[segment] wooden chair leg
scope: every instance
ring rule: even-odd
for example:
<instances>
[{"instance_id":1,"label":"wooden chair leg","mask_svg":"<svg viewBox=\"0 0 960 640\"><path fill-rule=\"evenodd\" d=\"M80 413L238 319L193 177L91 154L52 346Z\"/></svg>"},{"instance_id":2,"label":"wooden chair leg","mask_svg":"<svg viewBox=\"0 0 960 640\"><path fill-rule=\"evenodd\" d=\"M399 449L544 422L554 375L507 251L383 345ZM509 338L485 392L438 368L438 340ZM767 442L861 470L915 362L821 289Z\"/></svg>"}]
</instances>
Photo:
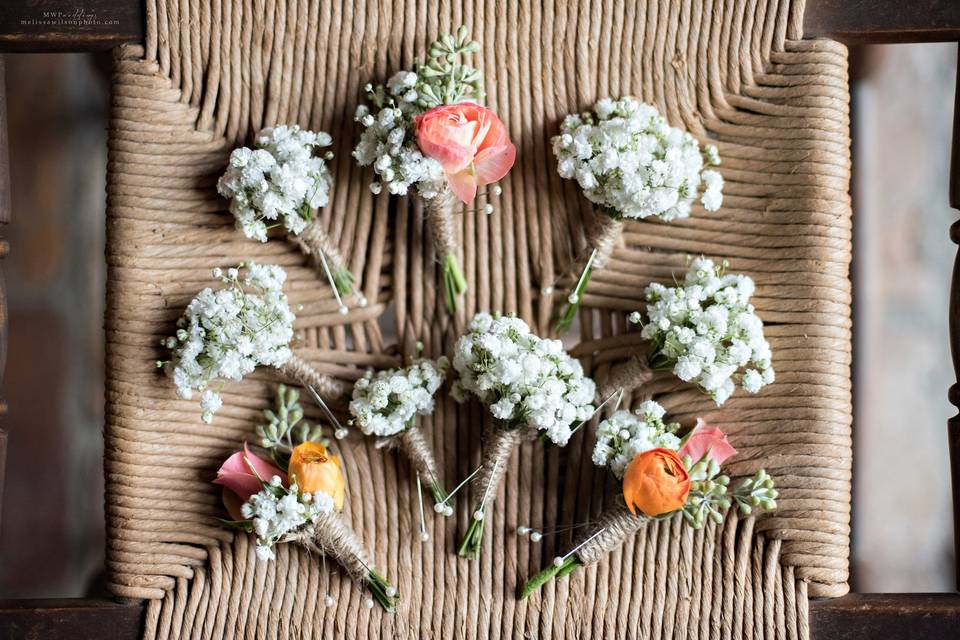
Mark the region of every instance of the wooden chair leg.
<instances>
[{"instance_id":1,"label":"wooden chair leg","mask_svg":"<svg viewBox=\"0 0 960 640\"><path fill-rule=\"evenodd\" d=\"M956 588L960 591L960 413L948 420L948 436L952 486ZM953 269L949 307L949 331L952 357L957 381L950 388L948 395L949 400L960 412L960 253L957 254ZM952 142L949 195L950 207L960 210L960 44L958 44L958 66ZM950 237L954 243L960 245L960 220L950 226Z\"/></svg>"}]
</instances>

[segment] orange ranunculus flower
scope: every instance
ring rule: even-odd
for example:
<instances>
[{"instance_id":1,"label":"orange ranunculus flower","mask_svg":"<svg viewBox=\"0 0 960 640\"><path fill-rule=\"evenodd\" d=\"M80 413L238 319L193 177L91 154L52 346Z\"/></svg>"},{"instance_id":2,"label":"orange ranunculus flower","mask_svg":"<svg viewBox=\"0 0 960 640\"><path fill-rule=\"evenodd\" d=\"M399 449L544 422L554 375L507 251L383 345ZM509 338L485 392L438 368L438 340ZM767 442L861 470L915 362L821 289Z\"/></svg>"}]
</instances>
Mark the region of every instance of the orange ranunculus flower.
<instances>
[{"instance_id":1,"label":"orange ranunculus flower","mask_svg":"<svg viewBox=\"0 0 960 640\"><path fill-rule=\"evenodd\" d=\"M330 454L322 444L311 442L305 442L294 448L289 461L288 474L291 478L291 484L295 480L301 493L313 493L322 492L330 495L333 499L335 508L339 510L343 507L345 496L345 484L338 457Z\"/></svg>"},{"instance_id":2,"label":"orange ranunculus flower","mask_svg":"<svg viewBox=\"0 0 960 640\"><path fill-rule=\"evenodd\" d=\"M657 448L641 453L634 457L627 467L623 479L623 492L626 503L632 514L636 515L636 508L649 517L659 516L683 508L692 484L683 462L674 450L663 448Z\"/></svg>"},{"instance_id":3,"label":"orange ranunculus flower","mask_svg":"<svg viewBox=\"0 0 960 640\"><path fill-rule=\"evenodd\" d=\"M513 165L516 157L516 148L510 140L506 127L493 111L472 102L463 102L435 107L415 117L415 133L418 146L424 155L439 162L442 167L451 190L463 203L469 203L475 198L478 187L496 182L503 178Z\"/></svg>"}]
</instances>

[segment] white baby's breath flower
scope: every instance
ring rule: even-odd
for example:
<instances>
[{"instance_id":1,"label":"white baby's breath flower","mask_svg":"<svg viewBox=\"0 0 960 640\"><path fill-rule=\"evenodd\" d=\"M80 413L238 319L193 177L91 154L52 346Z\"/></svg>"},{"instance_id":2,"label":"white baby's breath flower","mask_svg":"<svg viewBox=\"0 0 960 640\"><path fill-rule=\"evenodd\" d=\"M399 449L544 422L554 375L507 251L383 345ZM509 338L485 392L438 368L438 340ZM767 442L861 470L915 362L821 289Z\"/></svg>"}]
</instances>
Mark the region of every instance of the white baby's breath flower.
<instances>
[{"instance_id":1,"label":"white baby's breath flower","mask_svg":"<svg viewBox=\"0 0 960 640\"><path fill-rule=\"evenodd\" d=\"M318 150L329 146L332 142L330 135L324 132L314 132L300 129L297 125L279 125L261 130L255 141L256 149L238 148L231 153L227 170L217 183L218 192L230 200L230 210L236 220L236 226L248 237L266 243L269 226L282 224L290 234L300 234L313 219L313 210L328 205L332 179L325 161L331 154L318 155Z\"/></svg>"},{"instance_id":2,"label":"white baby's breath flower","mask_svg":"<svg viewBox=\"0 0 960 640\"><path fill-rule=\"evenodd\" d=\"M528 426L543 432L555 443L563 447L569 439L572 427L590 418L594 411L593 401L596 385L584 375L580 362L566 354L559 340L542 339L532 333L525 322L513 316L492 316L487 313L478 313L473 319L468 331L456 344L453 366L459 376L452 389L455 399L462 402L471 394L489 407L493 416L508 427Z\"/></svg>"},{"instance_id":3,"label":"white baby's breath flower","mask_svg":"<svg viewBox=\"0 0 960 640\"><path fill-rule=\"evenodd\" d=\"M624 410L617 411L610 417L599 424L597 430L597 441L593 454L593 463L599 466L608 466L616 477L622 479L627 465L636 455L655 448L680 449L680 439L674 434L680 425L674 423L664 424L663 419L665 412L662 406L653 401L646 401L637 410L635 414Z\"/></svg>"},{"instance_id":4,"label":"white baby's breath flower","mask_svg":"<svg viewBox=\"0 0 960 640\"><path fill-rule=\"evenodd\" d=\"M680 379L694 383L721 405L732 395L737 381L748 392L755 393L774 380L770 347L763 334L763 324L749 301L755 289L753 281L747 276L723 273L723 268L702 257L692 262L682 284L671 289L655 282L646 288L646 316L631 313L630 321L643 325L642 336L653 343L650 365L656 368L669 366Z\"/></svg>"},{"instance_id":5,"label":"white baby's breath flower","mask_svg":"<svg viewBox=\"0 0 960 640\"><path fill-rule=\"evenodd\" d=\"M702 203L709 212L721 207L723 179L717 171L704 169L705 165L719 165L720 159L715 145L707 145L702 149L693 136L668 124L655 108L630 97L617 100L605 98L597 102L592 113L575 114L565 117L559 135L553 138L553 148L558 161L558 174L564 178L576 179L586 197L615 218L643 218L655 216L667 221L687 217L703 183Z\"/></svg>"},{"instance_id":6,"label":"white baby's breath flower","mask_svg":"<svg viewBox=\"0 0 960 640\"><path fill-rule=\"evenodd\" d=\"M349 409L355 423L365 435L392 436L413 426L417 415L429 415L434 409L434 395L444 381L448 364L446 357L441 357L436 362L425 359L419 360L405 368L380 371L375 374L371 372L357 382L354 387Z\"/></svg>"},{"instance_id":7,"label":"white baby's breath flower","mask_svg":"<svg viewBox=\"0 0 960 640\"><path fill-rule=\"evenodd\" d=\"M299 495L296 485L286 488L281 485L271 484L252 496L241 507L242 514L250 523L250 527L257 537L256 548L256 556L262 560L274 560L273 546L287 534L295 532L305 526L316 522L322 514L333 512L334 502L331 496L323 492Z\"/></svg>"},{"instance_id":8,"label":"white baby's breath flower","mask_svg":"<svg viewBox=\"0 0 960 640\"><path fill-rule=\"evenodd\" d=\"M190 400L194 390L202 391L201 404L204 422L209 422L222 404L219 394L208 387L216 380L239 380L259 365L280 366L289 359L294 317L282 288L287 275L281 267L261 265L251 262L246 264L246 274L241 282L239 269L216 270L225 287L218 290L205 288L190 302L178 323L176 335L163 341L172 352L172 360L165 365L166 373L175 381L179 397Z\"/></svg>"}]
</instances>

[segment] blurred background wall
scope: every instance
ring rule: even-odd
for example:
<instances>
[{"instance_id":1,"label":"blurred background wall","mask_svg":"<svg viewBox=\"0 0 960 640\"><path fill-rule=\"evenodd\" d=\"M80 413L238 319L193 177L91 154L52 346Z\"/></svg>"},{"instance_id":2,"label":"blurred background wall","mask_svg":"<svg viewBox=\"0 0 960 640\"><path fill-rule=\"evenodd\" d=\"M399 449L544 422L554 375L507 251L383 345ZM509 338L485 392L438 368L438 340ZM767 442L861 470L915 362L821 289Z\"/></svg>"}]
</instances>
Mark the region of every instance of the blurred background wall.
<instances>
[{"instance_id":1,"label":"blurred background wall","mask_svg":"<svg viewBox=\"0 0 960 640\"><path fill-rule=\"evenodd\" d=\"M103 559L102 413L103 409L104 184L108 114L108 58L83 55L7 55L7 80L14 217L5 234L13 248L5 263L10 305L10 351L1 393L11 408L4 425L10 433L6 488L0 525L0 597L77 596L96 592ZM853 544L853 588L860 591L940 591L952 589L951 519L945 423L951 412L945 393L954 376L949 360L946 322L950 272L955 250L946 232L957 215L946 206L956 57L955 45L898 45L857 50L854 67L855 188L856 372L855 482Z\"/></svg>"}]
</instances>

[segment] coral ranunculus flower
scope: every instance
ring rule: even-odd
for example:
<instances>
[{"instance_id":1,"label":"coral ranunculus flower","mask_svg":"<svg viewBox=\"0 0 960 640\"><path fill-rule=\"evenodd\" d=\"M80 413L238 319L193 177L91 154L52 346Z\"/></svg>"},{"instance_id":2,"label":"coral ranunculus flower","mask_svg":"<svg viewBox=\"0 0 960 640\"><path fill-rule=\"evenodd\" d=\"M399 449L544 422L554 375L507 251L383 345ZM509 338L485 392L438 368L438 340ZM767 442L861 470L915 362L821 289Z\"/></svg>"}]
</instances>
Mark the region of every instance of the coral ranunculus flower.
<instances>
[{"instance_id":1,"label":"coral ranunculus flower","mask_svg":"<svg viewBox=\"0 0 960 640\"><path fill-rule=\"evenodd\" d=\"M738 452L728 441L727 437L719 428L710 426L704 422L702 418L698 418L696 426L678 452L680 457L690 456L694 463L700 461L704 455L709 454L709 458L714 460L719 465Z\"/></svg>"},{"instance_id":2,"label":"coral ranunculus flower","mask_svg":"<svg viewBox=\"0 0 960 640\"><path fill-rule=\"evenodd\" d=\"M454 194L464 203L470 203L476 196L478 186L490 184L501 180L515 163L516 149L510 140L506 127L493 111L471 102L463 102L435 107L414 118L417 144L424 155L439 162L443 168L449 185Z\"/></svg>"},{"instance_id":3,"label":"coral ranunculus flower","mask_svg":"<svg viewBox=\"0 0 960 640\"><path fill-rule=\"evenodd\" d=\"M345 497L345 484L338 457L330 454L322 444L311 442L306 442L294 448L289 461L288 472L297 484L301 493L315 493L322 492L329 495L333 498L335 509L342 509Z\"/></svg>"},{"instance_id":4,"label":"coral ranunculus flower","mask_svg":"<svg viewBox=\"0 0 960 640\"><path fill-rule=\"evenodd\" d=\"M285 485L287 478L285 473L268 462L251 453L245 443L244 450L232 454L222 465L217 472L217 476L213 483L223 485L223 502L228 512L234 520L243 520L240 507L253 495L261 491L263 482L269 483L274 476L279 476Z\"/></svg>"},{"instance_id":5,"label":"coral ranunculus flower","mask_svg":"<svg viewBox=\"0 0 960 640\"><path fill-rule=\"evenodd\" d=\"M691 481L682 461L675 451L664 448L657 448L641 453L634 457L627 467L623 479L623 492L626 503L632 514L636 515L636 508L649 517L656 517L682 508L686 501L691 485Z\"/></svg>"}]
</instances>

